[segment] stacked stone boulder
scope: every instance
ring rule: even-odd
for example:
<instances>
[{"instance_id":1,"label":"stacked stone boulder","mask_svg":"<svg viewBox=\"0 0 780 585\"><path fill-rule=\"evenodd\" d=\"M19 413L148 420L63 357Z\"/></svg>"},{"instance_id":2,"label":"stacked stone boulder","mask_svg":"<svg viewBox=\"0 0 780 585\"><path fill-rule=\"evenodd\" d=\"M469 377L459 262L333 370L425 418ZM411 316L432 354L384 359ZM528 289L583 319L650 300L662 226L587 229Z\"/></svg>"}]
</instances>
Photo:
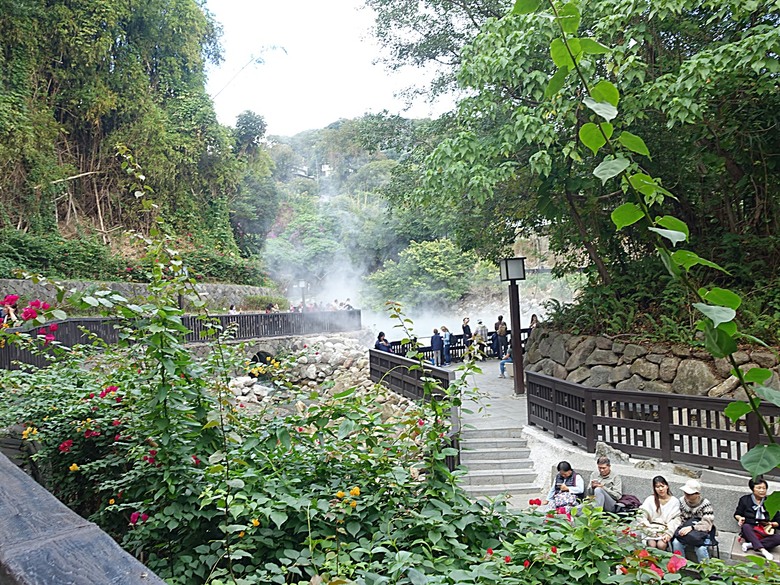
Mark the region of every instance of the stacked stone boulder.
<instances>
[{"instance_id":1,"label":"stacked stone boulder","mask_svg":"<svg viewBox=\"0 0 780 585\"><path fill-rule=\"evenodd\" d=\"M541 373L564 380L600 389L634 390L746 400L745 392L738 387L738 379L731 374L731 365L726 359L715 359L702 349L663 343L631 343L602 336L585 336L562 333L546 328L538 328L533 331L526 347L525 366L528 371ZM769 386L780 390L780 377L777 358L772 351L758 347L739 350L734 357L741 370L745 371L757 367L770 369L773 373Z\"/></svg>"}]
</instances>

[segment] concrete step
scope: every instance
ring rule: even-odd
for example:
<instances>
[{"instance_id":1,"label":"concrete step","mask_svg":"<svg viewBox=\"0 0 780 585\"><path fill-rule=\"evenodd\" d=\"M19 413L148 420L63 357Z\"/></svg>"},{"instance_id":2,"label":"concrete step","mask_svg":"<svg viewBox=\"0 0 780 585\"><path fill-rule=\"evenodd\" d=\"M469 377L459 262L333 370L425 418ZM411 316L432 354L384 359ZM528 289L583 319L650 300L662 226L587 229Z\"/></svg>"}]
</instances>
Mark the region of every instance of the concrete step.
<instances>
[{"instance_id":1,"label":"concrete step","mask_svg":"<svg viewBox=\"0 0 780 585\"><path fill-rule=\"evenodd\" d=\"M497 438L493 437L481 438L472 438L461 438L461 442L462 448L475 449L521 449L527 447L527 440L520 438Z\"/></svg>"},{"instance_id":2,"label":"concrete step","mask_svg":"<svg viewBox=\"0 0 780 585\"><path fill-rule=\"evenodd\" d=\"M465 444L461 443L461 456L462 460L479 461L488 460L524 459L530 457L530 449L524 448L509 449L481 448L472 448L470 444Z\"/></svg>"},{"instance_id":3,"label":"concrete step","mask_svg":"<svg viewBox=\"0 0 780 585\"><path fill-rule=\"evenodd\" d=\"M519 427L505 428L477 428L466 428L462 430L460 435L463 440L467 440L485 438L522 438L523 434L523 429Z\"/></svg>"},{"instance_id":4,"label":"concrete step","mask_svg":"<svg viewBox=\"0 0 780 585\"><path fill-rule=\"evenodd\" d=\"M534 463L529 459L473 459L468 456L465 457L461 456L461 464L468 468L469 472L492 470L508 470L533 469Z\"/></svg>"},{"instance_id":5,"label":"concrete step","mask_svg":"<svg viewBox=\"0 0 780 585\"><path fill-rule=\"evenodd\" d=\"M463 485L478 486L494 486L500 484L507 485L533 483L537 477L537 473L532 470L502 470L494 469L478 471L469 470L468 474L464 478Z\"/></svg>"},{"instance_id":6,"label":"concrete step","mask_svg":"<svg viewBox=\"0 0 780 585\"><path fill-rule=\"evenodd\" d=\"M514 484L490 486L472 486L462 485L463 488L472 498L477 499L480 497L489 497L494 498L505 493L511 496L523 496L532 494L536 497L543 492L542 488L538 485L530 483L522 483L520 484Z\"/></svg>"}]
</instances>

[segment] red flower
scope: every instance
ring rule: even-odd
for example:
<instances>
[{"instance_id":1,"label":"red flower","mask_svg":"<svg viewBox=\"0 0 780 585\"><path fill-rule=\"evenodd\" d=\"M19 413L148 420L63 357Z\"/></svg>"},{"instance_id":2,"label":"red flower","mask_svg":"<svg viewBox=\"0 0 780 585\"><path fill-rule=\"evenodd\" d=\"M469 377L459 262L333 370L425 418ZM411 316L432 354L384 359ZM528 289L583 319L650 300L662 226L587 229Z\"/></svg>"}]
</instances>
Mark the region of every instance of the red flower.
<instances>
[{"instance_id":1,"label":"red flower","mask_svg":"<svg viewBox=\"0 0 780 585\"><path fill-rule=\"evenodd\" d=\"M675 555L682 555L682 551L678 550L674 550L673 553Z\"/></svg>"},{"instance_id":2,"label":"red flower","mask_svg":"<svg viewBox=\"0 0 780 585\"><path fill-rule=\"evenodd\" d=\"M527 568L530 566L530 561L526 559L527 560L524 560L523 565L526 569Z\"/></svg>"},{"instance_id":3,"label":"red flower","mask_svg":"<svg viewBox=\"0 0 780 585\"><path fill-rule=\"evenodd\" d=\"M41 307L41 302L38 298L29 302L29 307L36 309L40 309Z\"/></svg>"},{"instance_id":4,"label":"red flower","mask_svg":"<svg viewBox=\"0 0 780 585\"><path fill-rule=\"evenodd\" d=\"M120 433L119 435L118 433L116 436L115 434L114 440L116 441L120 441L121 437Z\"/></svg>"},{"instance_id":5,"label":"red flower","mask_svg":"<svg viewBox=\"0 0 780 585\"><path fill-rule=\"evenodd\" d=\"M487 554L488 556L493 555L493 551L494 552L492 548L488 548L487 550Z\"/></svg>"},{"instance_id":6,"label":"red flower","mask_svg":"<svg viewBox=\"0 0 780 585\"><path fill-rule=\"evenodd\" d=\"M58 448L60 452L65 453L69 452L71 448L73 445L73 440L69 439L64 441L60 444Z\"/></svg>"},{"instance_id":7,"label":"red flower","mask_svg":"<svg viewBox=\"0 0 780 585\"><path fill-rule=\"evenodd\" d=\"M508 555L504 557L504 562L506 563L510 563L511 561L511 557Z\"/></svg>"},{"instance_id":8,"label":"red flower","mask_svg":"<svg viewBox=\"0 0 780 585\"><path fill-rule=\"evenodd\" d=\"M117 395L115 399L116 403L121 403L122 399L123 398L119 395Z\"/></svg>"},{"instance_id":9,"label":"red flower","mask_svg":"<svg viewBox=\"0 0 780 585\"><path fill-rule=\"evenodd\" d=\"M153 457L156 456L157 452L157 450L152 449L149 451L149 455Z\"/></svg>"},{"instance_id":10,"label":"red flower","mask_svg":"<svg viewBox=\"0 0 780 585\"><path fill-rule=\"evenodd\" d=\"M201 462L199 458L197 456L193 455L192 454L192 459L195 466L199 466Z\"/></svg>"},{"instance_id":11,"label":"red flower","mask_svg":"<svg viewBox=\"0 0 780 585\"><path fill-rule=\"evenodd\" d=\"M637 557L642 558L646 558L650 556L650 554L646 549L642 549L637 552Z\"/></svg>"},{"instance_id":12,"label":"red flower","mask_svg":"<svg viewBox=\"0 0 780 585\"><path fill-rule=\"evenodd\" d=\"M45 338L44 345L47 345L56 339L56 337L52 334L48 334L44 336L44 340Z\"/></svg>"},{"instance_id":13,"label":"red flower","mask_svg":"<svg viewBox=\"0 0 780 585\"><path fill-rule=\"evenodd\" d=\"M115 426L119 426L121 423L121 421L117 419L115 419L112 421L112 425Z\"/></svg>"},{"instance_id":14,"label":"red flower","mask_svg":"<svg viewBox=\"0 0 780 585\"><path fill-rule=\"evenodd\" d=\"M557 514L566 514L567 512L565 507L557 507L556 510Z\"/></svg>"},{"instance_id":15,"label":"red flower","mask_svg":"<svg viewBox=\"0 0 780 585\"><path fill-rule=\"evenodd\" d=\"M25 307L22 312L22 319L26 321L36 319L38 315L37 311L33 308L29 307Z\"/></svg>"},{"instance_id":16,"label":"red flower","mask_svg":"<svg viewBox=\"0 0 780 585\"><path fill-rule=\"evenodd\" d=\"M38 330L38 334L41 335L46 335L47 331L47 329L45 328L41 328Z\"/></svg>"},{"instance_id":17,"label":"red flower","mask_svg":"<svg viewBox=\"0 0 780 585\"><path fill-rule=\"evenodd\" d=\"M529 501L529 505L533 505L540 506L542 503L541 499L532 499L530 500Z\"/></svg>"},{"instance_id":18,"label":"red flower","mask_svg":"<svg viewBox=\"0 0 780 585\"><path fill-rule=\"evenodd\" d=\"M683 567L687 564L687 559L677 554L675 554L669 561L667 564L667 571L670 573L676 573Z\"/></svg>"},{"instance_id":19,"label":"red flower","mask_svg":"<svg viewBox=\"0 0 780 585\"><path fill-rule=\"evenodd\" d=\"M49 325L49 331L51 332L55 332L57 331L59 327L57 323L53 323Z\"/></svg>"},{"instance_id":20,"label":"red flower","mask_svg":"<svg viewBox=\"0 0 780 585\"><path fill-rule=\"evenodd\" d=\"M551 548L551 552L555 554L556 552L557 554L557 548L556 546L552 546Z\"/></svg>"},{"instance_id":21,"label":"red flower","mask_svg":"<svg viewBox=\"0 0 780 585\"><path fill-rule=\"evenodd\" d=\"M45 302L41 303L41 308L43 310L47 310L51 308L51 306L49 303Z\"/></svg>"},{"instance_id":22,"label":"red flower","mask_svg":"<svg viewBox=\"0 0 780 585\"><path fill-rule=\"evenodd\" d=\"M138 521L140 517L141 513L136 511L136 512L131 513L130 518L130 523L131 525L135 525Z\"/></svg>"},{"instance_id":23,"label":"red flower","mask_svg":"<svg viewBox=\"0 0 780 585\"><path fill-rule=\"evenodd\" d=\"M418 419L417 424L422 427L423 425L424 427L425 421L423 419Z\"/></svg>"},{"instance_id":24,"label":"red flower","mask_svg":"<svg viewBox=\"0 0 780 585\"><path fill-rule=\"evenodd\" d=\"M105 388L105 392L108 394L109 393L115 392L119 389L118 388L117 386L109 386Z\"/></svg>"},{"instance_id":25,"label":"red flower","mask_svg":"<svg viewBox=\"0 0 780 585\"><path fill-rule=\"evenodd\" d=\"M10 294L8 295L6 295L6 296L0 304L5 305L13 305L18 302L19 297L18 295Z\"/></svg>"},{"instance_id":26,"label":"red flower","mask_svg":"<svg viewBox=\"0 0 780 585\"><path fill-rule=\"evenodd\" d=\"M664 573L662 569L653 563L650 563L649 569L655 572L660 578L664 578Z\"/></svg>"},{"instance_id":27,"label":"red flower","mask_svg":"<svg viewBox=\"0 0 780 585\"><path fill-rule=\"evenodd\" d=\"M142 522L146 522L147 521L149 517L148 514L144 513L143 512L140 516L140 518Z\"/></svg>"},{"instance_id":28,"label":"red flower","mask_svg":"<svg viewBox=\"0 0 780 585\"><path fill-rule=\"evenodd\" d=\"M627 574L628 572L627 568L621 565L618 568L623 575Z\"/></svg>"}]
</instances>

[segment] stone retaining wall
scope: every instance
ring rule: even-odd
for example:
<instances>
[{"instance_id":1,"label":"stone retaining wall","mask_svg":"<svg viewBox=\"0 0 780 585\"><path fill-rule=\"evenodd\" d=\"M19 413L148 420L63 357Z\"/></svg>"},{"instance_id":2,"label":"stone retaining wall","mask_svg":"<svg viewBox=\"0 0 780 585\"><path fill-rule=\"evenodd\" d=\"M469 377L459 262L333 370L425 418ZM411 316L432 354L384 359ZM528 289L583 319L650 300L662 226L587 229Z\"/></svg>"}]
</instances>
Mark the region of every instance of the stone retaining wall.
<instances>
[{"instance_id":1,"label":"stone retaining wall","mask_svg":"<svg viewBox=\"0 0 780 585\"><path fill-rule=\"evenodd\" d=\"M738 388L738 379L730 374L731 366L726 359L714 359L703 349L664 343L628 343L602 336L577 336L540 327L533 331L526 346L525 367L528 371L537 372L587 386L603 389L634 390L701 396L721 397L740 400L746 400L745 392ZM739 350L734 356L741 370L745 371L755 367L769 368L774 372L768 386L780 389L780 376L778 372L778 361L773 352L763 348Z\"/></svg>"},{"instance_id":2,"label":"stone retaining wall","mask_svg":"<svg viewBox=\"0 0 780 585\"><path fill-rule=\"evenodd\" d=\"M269 288L244 285L222 284L196 284L195 288L205 299L210 309L225 310L232 304L241 307L246 296L266 296L279 295ZM52 303L56 300L56 293L53 287L34 283L28 280L10 279L0 279L0 299L8 294L15 294L26 300L37 298ZM142 283L118 282L103 282L64 280L59 282L67 289L82 291L92 288L107 288L118 292L129 299L144 297L149 294L147 285Z\"/></svg>"}]
</instances>

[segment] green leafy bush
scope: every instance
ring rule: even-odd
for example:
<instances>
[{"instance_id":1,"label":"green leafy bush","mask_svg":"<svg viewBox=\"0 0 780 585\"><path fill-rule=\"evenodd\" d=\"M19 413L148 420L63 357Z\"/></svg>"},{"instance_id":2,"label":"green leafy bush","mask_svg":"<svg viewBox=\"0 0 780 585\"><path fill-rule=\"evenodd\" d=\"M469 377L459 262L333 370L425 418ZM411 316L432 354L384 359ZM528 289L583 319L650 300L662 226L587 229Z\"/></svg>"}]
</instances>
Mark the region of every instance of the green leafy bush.
<instances>
[{"instance_id":1,"label":"green leafy bush","mask_svg":"<svg viewBox=\"0 0 780 585\"><path fill-rule=\"evenodd\" d=\"M244 258L236 254L208 248L199 248L183 253L182 258L194 276L199 280L221 282L258 286L268 286L270 281L260 260L256 257Z\"/></svg>"}]
</instances>

